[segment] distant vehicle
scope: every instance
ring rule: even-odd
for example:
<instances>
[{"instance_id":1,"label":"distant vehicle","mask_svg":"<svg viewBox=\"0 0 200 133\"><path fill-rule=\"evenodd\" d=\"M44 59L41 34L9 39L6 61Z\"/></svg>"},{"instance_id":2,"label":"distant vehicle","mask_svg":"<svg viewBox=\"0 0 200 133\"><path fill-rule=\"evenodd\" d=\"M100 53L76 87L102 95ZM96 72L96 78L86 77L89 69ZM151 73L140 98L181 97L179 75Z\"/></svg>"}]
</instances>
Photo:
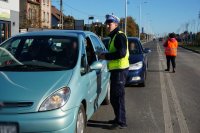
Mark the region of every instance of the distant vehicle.
<instances>
[{"instance_id":1,"label":"distant vehicle","mask_svg":"<svg viewBox=\"0 0 200 133\"><path fill-rule=\"evenodd\" d=\"M182 42L182 41L181 37L177 37L176 39L178 42Z\"/></svg>"},{"instance_id":2,"label":"distant vehicle","mask_svg":"<svg viewBox=\"0 0 200 133\"><path fill-rule=\"evenodd\" d=\"M163 38L161 37L157 40L162 41L163 41Z\"/></svg>"},{"instance_id":3,"label":"distant vehicle","mask_svg":"<svg viewBox=\"0 0 200 133\"><path fill-rule=\"evenodd\" d=\"M143 87L145 86L145 82L147 73L148 65L148 61L147 54L152 51L148 48L143 48L143 47L140 41L137 37L128 37L129 49L130 56L129 57L129 61L130 65L129 67L129 71L126 83L127 86L135 85L139 85L139 86ZM108 48L108 46L110 38L108 37L109 38L105 38L101 41L103 41L105 46Z\"/></svg>"},{"instance_id":4,"label":"distant vehicle","mask_svg":"<svg viewBox=\"0 0 200 133\"><path fill-rule=\"evenodd\" d=\"M0 132L8 133L31 132L40 132L71 133L84 133L85 131L86 122L100 106L103 102L109 105L109 101L110 81L109 83L110 74L107 68L107 62L104 60L99 60L95 53L97 50L106 51L106 49L102 42L94 33L90 32L82 31L49 30L45 31L29 32L15 36L2 43L0 46L0 123Z\"/></svg>"}]
</instances>

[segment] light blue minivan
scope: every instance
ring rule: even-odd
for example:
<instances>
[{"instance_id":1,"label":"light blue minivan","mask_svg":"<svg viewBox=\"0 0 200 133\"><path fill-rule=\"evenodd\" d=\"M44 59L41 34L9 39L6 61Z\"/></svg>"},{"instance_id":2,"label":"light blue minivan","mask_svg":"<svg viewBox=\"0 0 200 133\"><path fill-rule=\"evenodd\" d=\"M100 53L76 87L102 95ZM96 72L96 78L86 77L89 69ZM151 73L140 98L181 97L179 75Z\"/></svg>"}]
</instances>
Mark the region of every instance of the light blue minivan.
<instances>
[{"instance_id":1,"label":"light blue minivan","mask_svg":"<svg viewBox=\"0 0 200 133\"><path fill-rule=\"evenodd\" d=\"M86 125L86 123L103 102L109 104L110 81L109 83L110 74L107 68L107 62L104 60L99 60L96 53L100 51L105 53L106 49L102 42L94 33L87 31L61 30L47 30L20 34L12 37L0 45L0 132L11 133L33 133L84 133Z\"/></svg>"}]
</instances>

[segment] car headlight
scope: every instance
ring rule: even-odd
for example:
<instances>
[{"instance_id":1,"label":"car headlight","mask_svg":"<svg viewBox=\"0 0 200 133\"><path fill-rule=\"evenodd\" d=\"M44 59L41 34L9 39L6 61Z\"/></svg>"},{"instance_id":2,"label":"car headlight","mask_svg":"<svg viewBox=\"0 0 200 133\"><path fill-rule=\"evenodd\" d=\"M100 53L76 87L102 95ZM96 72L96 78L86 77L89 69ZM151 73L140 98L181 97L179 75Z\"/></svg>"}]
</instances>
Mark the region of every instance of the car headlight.
<instances>
[{"instance_id":1,"label":"car headlight","mask_svg":"<svg viewBox=\"0 0 200 133\"><path fill-rule=\"evenodd\" d=\"M143 63L144 62L140 61L134 64L130 64L129 69L130 70L138 70L142 68L143 67Z\"/></svg>"},{"instance_id":2,"label":"car headlight","mask_svg":"<svg viewBox=\"0 0 200 133\"><path fill-rule=\"evenodd\" d=\"M56 109L61 107L68 101L70 94L70 89L67 87L62 87L61 89L54 93L46 99L45 100L41 105L39 109L39 111L46 111Z\"/></svg>"}]
</instances>

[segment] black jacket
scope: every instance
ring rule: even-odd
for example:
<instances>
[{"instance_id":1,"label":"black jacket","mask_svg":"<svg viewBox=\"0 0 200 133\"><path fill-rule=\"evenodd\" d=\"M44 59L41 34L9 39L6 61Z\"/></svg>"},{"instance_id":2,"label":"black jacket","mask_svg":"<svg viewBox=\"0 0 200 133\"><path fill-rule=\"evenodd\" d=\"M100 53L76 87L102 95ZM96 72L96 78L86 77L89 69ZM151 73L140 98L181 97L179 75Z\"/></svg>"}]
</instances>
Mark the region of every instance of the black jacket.
<instances>
[{"instance_id":1,"label":"black jacket","mask_svg":"<svg viewBox=\"0 0 200 133\"><path fill-rule=\"evenodd\" d=\"M106 53L105 56L106 60L113 60L120 59L126 56L127 46L126 42L127 40L126 36L122 33L118 33L119 29L118 27L112 31L109 35L109 36L111 39L112 40L115 35L116 34L117 34L114 41L114 45L116 49L116 52L110 53Z\"/></svg>"}]
</instances>

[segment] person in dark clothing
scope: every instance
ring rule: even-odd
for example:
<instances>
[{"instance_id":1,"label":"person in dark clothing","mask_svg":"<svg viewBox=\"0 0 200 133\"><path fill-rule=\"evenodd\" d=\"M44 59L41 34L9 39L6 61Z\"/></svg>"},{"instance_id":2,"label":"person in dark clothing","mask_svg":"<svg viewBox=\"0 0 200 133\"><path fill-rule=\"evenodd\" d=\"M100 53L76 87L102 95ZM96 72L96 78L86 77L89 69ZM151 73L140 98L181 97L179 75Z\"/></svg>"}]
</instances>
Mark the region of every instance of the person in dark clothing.
<instances>
[{"instance_id":1,"label":"person in dark clothing","mask_svg":"<svg viewBox=\"0 0 200 133\"><path fill-rule=\"evenodd\" d=\"M99 58L102 59L108 60L108 68L111 73L111 78L110 76L111 83L110 96L111 104L113 108L115 116L114 120L111 120L107 122L111 124L111 128L113 129L120 128L120 129L127 128L126 118L125 101L125 89L124 91L126 79L128 73L129 63L129 59L128 61L129 56L128 45L128 41L126 35L118 29L120 28L118 26L120 19L113 15L106 15L106 19L105 23L110 34L109 35L110 39L108 47L109 52L108 53L104 53L99 55Z\"/></svg>"}]
</instances>

